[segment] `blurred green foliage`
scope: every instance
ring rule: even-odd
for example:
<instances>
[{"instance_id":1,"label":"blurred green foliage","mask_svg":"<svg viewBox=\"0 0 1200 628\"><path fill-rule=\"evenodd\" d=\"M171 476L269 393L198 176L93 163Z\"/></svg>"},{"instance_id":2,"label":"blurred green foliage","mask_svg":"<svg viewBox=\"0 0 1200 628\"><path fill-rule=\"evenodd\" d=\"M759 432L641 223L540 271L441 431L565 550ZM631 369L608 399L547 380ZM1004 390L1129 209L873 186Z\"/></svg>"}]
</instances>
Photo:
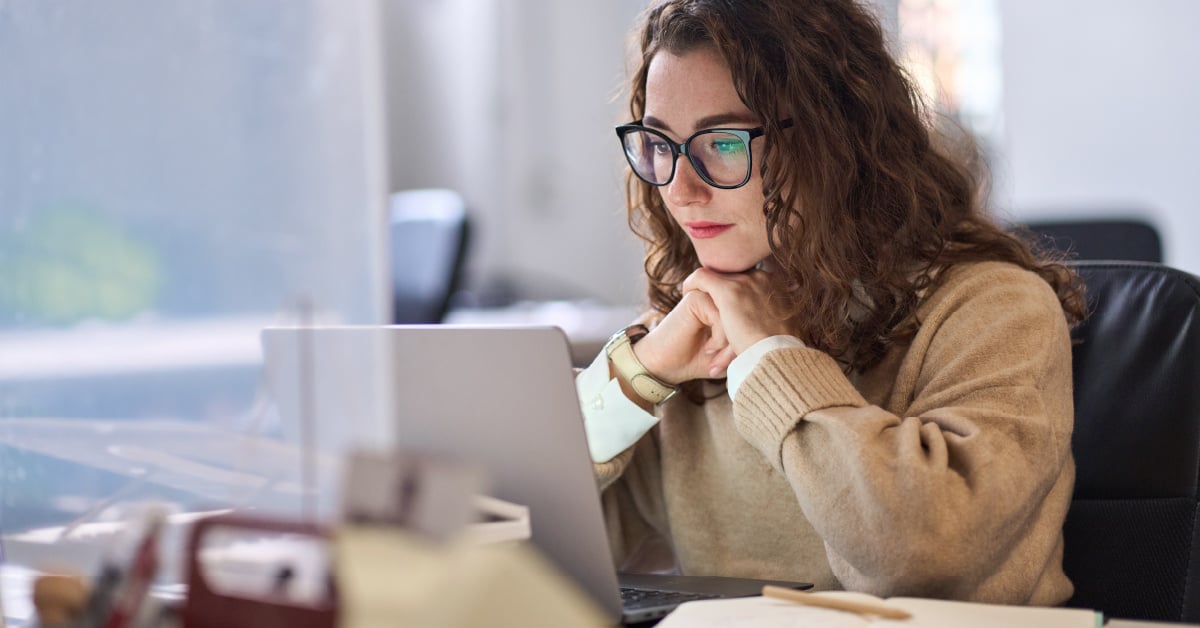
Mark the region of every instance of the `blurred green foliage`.
<instances>
[{"instance_id":1,"label":"blurred green foliage","mask_svg":"<svg viewBox=\"0 0 1200 628\"><path fill-rule=\"evenodd\" d=\"M89 319L122 320L153 307L164 281L159 258L153 249L116 226L101 213L74 207L60 207L39 212L25 226L0 228L0 324L37 325L67 325Z\"/></svg>"}]
</instances>

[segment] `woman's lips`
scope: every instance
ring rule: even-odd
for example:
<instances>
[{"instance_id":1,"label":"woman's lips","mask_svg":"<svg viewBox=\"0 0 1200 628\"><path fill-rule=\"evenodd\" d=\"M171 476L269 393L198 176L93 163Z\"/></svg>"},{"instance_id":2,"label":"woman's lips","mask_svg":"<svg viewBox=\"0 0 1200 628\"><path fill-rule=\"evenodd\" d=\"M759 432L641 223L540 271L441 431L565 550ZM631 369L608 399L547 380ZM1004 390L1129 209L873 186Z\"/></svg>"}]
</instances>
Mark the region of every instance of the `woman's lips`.
<instances>
[{"instance_id":1,"label":"woman's lips","mask_svg":"<svg viewBox=\"0 0 1200 628\"><path fill-rule=\"evenodd\" d=\"M731 224L726 224L701 221L683 223L691 237L695 239L705 239L714 238L734 226Z\"/></svg>"}]
</instances>

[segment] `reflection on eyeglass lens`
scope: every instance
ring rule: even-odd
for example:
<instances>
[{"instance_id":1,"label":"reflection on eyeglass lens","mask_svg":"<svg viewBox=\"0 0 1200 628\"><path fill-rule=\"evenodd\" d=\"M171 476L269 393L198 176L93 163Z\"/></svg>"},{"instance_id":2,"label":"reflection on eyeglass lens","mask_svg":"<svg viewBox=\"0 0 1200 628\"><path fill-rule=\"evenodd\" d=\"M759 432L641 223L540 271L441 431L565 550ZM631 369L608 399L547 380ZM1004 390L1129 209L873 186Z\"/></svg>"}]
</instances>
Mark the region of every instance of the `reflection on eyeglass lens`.
<instances>
[{"instance_id":1,"label":"reflection on eyeglass lens","mask_svg":"<svg viewBox=\"0 0 1200 628\"><path fill-rule=\"evenodd\" d=\"M741 137L725 131L706 131L693 136L686 146L686 153L693 166L703 179L713 184L728 186L739 185L749 176L749 152L746 144ZM649 130L632 130L624 135L625 151L629 162L639 177L652 184L662 185L670 181L675 173L677 154L677 146Z\"/></svg>"}]
</instances>

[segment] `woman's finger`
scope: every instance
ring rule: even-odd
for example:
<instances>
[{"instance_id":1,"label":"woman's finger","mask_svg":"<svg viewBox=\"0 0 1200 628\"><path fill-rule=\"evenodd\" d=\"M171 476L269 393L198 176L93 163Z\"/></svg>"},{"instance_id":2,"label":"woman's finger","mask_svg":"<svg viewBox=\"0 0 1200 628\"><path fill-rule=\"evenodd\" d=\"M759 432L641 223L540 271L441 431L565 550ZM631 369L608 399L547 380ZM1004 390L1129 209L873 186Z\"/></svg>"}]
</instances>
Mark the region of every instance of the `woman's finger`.
<instances>
[{"instance_id":1,"label":"woman's finger","mask_svg":"<svg viewBox=\"0 0 1200 628\"><path fill-rule=\"evenodd\" d=\"M725 377L728 367L736 356L731 346L727 345L724 348L716 352L709 361L709 378L715 378Z\"/></svg>"},{"instance_id":2,"label":"woman's finger","mask_svg":"<svg viewBox=\"0 0 1200 628\"><path fill-rule=\"evenodd\" d=\"M712 328L719 326L720 318L719 311L710 294L702 291L694 290L684 292L683 298L696 320L705 327Z\"/></svg>"}]
</instances>

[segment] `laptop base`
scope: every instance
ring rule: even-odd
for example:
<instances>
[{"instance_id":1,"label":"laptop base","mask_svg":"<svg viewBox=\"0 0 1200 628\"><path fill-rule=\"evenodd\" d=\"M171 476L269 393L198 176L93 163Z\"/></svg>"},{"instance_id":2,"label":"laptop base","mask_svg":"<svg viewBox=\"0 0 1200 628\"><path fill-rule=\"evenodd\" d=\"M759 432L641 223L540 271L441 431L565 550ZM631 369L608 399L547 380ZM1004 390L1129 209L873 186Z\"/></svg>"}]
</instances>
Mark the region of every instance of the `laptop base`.
<instances>
[{"instance_id":1,"label":"laptop base","mask_svg":"<svg viewBox=\"0 0 1200 628\"><path fill-rule=\"evenodd\" d=\"M618 577L624 604L621 621L624 625L661 618L684 602L701 599L744 597L760 595L764 585L772 585L801 590L812 589L812 583L712 576L687 576L620 573Z\"/></svg>"}]
</instances>

